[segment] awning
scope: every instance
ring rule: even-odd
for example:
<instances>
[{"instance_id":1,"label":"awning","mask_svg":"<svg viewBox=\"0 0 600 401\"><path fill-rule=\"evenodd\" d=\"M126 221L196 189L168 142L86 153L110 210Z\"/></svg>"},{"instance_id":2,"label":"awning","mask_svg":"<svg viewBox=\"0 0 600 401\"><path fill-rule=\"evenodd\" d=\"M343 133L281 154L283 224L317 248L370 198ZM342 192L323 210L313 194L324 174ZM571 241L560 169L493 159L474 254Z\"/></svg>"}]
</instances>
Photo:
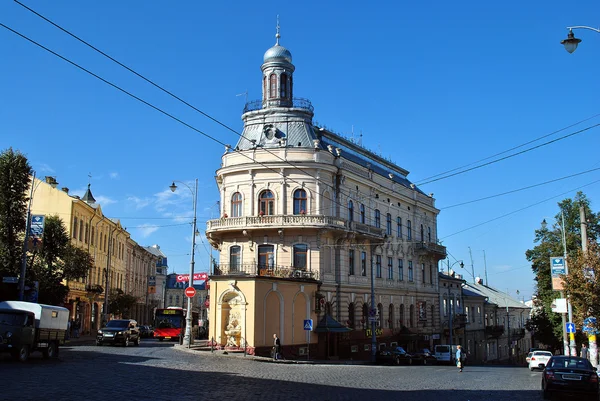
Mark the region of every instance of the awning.
<instances>
[{"instance_id":1,"label":"awning","mask_svg":"<svg viewBox=\"0 0 600 401\"><path fill-rule=\"evenodd\" d=\"M342 333L352 331L352 329L345 326L340 323L327 314L326 313L322 319L319 322L314 330L316 332Z\"/></svg>"}]
</instances>

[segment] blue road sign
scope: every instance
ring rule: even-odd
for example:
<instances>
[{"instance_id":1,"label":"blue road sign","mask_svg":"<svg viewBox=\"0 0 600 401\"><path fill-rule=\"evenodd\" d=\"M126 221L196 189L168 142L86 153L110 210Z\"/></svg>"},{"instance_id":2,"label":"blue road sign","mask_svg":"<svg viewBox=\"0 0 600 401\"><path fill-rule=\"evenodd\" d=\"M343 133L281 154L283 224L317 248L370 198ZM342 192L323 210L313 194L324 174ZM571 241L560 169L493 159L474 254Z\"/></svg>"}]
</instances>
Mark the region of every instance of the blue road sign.
<instances>
[{"instance_id":1,"label":"blue road sign","mask_svg":"<svg viewBox=\"0 0 600 401\"><path fill-rule=\"evenodd\" d=\"M574 323L570 322L569 322L567 323L566 324L566 329L567 333L574 333L576 332L576 328Z\"/></svg>"},{"instance_id":2,"label":"blue road sign","mask_svg":"<svg viewBox=\"0 0 600 401\"><path fill-rule=\"evenodd\" d=\"M565 261L564 257L553 257L549 260L551 260L551 272L552 276L557 277L566 273L565 266Z\"/></svg>"},{"instance_id":3,"label":"blue road sign","mask_svg":"<svg viewBox=\"0 0 600 401\"><path fill-rule=\"evenodd\" d=\"M308 331L312 331L313 329L313 320L311 319L305 319L304 322L304 330Z\"/></svg>"},{"instance_id":4,"label":"blue road sign","mask_svg":"<svg viewBox=\"0 0 600 401\"><path fill-rule=\"evenodd\" d=\"M41 238L43 235L45 219L45 215L33 215L31 221L30 230L29 235L34 238Z\"/></svg>"}]
</instances>

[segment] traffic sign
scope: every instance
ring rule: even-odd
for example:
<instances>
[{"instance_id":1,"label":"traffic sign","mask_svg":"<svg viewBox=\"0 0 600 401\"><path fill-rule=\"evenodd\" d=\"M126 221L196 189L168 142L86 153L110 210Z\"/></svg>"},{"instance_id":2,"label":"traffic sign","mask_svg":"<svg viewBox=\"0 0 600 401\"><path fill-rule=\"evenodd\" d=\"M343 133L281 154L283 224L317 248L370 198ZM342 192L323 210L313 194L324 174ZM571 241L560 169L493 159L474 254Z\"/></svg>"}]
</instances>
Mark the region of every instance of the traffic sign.
<instances>
[{"instance_id":1,"label":"traffic sign","mask_svg":"<svg viewBox=\"0 0 600 401\"><path fill-rule=\"evenodd\" d=\"M30 231L29 233L31 237L36 238L41 238L43 234L44 229L45 217L44 215L33 215L31 220Z\"/></svg>"},{"instance_id":2,"label":"traffic sign","mask_svg":"<svg viewBox=\"0 0 600 401\"><path fill-rule=\"evenodd\" d=\"M370 323L377 322L378 318L377 320L377 317L370 317L372 316L368 317L369 324Z\"/></svg>"},{"instance_id":3,"label":"traffic sign","mask_svg":"<svg viewBox=\"0 0 600 401\"><path fill-rule=\"evenodd\" d=\"M18 277L3 277L2 282L5 283L18 283Z\"/></svg>"},{"instance_id":4,"label":"traffic sign","mask_svg":"<svg viewBox=\"0 0 600 401\"><path fill-rule=\"evenodd\" d=\"M308 331L312 331L313 329L313 320L311 319L305 319L304 322L304 330Z\"/></svg>"},{"instance_id":5,"label":"traffic sign","mask_svg":"<svg viewBox=\"0 0 600 401\"><path fill-rule=\"evenodd\" d=\"M156 276L149 276L148 281L148 285L151 286L156 286Z\"/></svg>"},{"instance_id":6,"label":"traffic sign","mask_svg":"<svg viewBox=\"0 0 600 401\"><path fill-rule=\"evenodd\" d=\"M185 290L185 295L189 298L195 297L196 291L194 287L187 287Z\"/></svg>"},{"instance_id":7,"label":"traffic sign","mask_svg":"<svg viewBox=\"0 0 600 401\"><path fill-rule=\"evenodd\" d=\"M566 324L566 329L567 333L574 333L576 332L576 328L574 323L570 322L569 322L567 323Z\"/></svg>"},{"instance_id":8,"label":"traffic sign","mask_svg":"<svg viewBox=\"0 0 600 401\"><path fill-rule=\"evenodd\" d=\"M371 317L375 317L377 314L377 310L372 308L370 309L369 310L369 316Z\"/></svg>"}]
</instances>

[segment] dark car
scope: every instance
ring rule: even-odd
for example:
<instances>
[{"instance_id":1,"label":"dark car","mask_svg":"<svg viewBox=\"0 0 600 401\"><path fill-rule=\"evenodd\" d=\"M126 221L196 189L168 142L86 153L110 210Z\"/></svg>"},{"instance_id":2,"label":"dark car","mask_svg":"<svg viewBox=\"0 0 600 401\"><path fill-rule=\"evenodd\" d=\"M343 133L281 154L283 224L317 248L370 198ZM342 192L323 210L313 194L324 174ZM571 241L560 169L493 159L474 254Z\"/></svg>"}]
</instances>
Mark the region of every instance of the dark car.
<instances>
[{"instance_id":1,"label":"dark car","mask_svg":"<svg viewBox=\"0 0 600 401\"><path fill-rule=\"evenodd\" d=\"M414 361L419 363L426 364L433 364L437 362L436 358L431 351L427 348L421 348L423 349L419 349L411 354Z\"/></svg>"},{"instance_id":2,"label":"dark car","mask_svg":"<svg viewBox=\"0 0 600 401\"><path fill-rule=\"evenodd\" d=\"M390 347L381 349L377 351L376 356L376 361L379 363L384 363L400 365L403 364L412 364L412 355L406 352L403 347L399 346L394 347Z\"/></svg>"},{"instance_id":3,"label":"dark car","mask_svg":"<svg viewBox=\"0 0 600 401\"><path fill-rule=\"evenodd\" d=\"M140 327L139 325L140 335L143 338L152 338L154 333L150 326L145 325L141 325Z\"/></svg>"},{"instance_id":4,"label":"dark car","mask_svg":"<svg viewBox=\"0 0 600 401\"><path fill-rule=\"evenodd\" d=\"M557 393L573 395L586 395L593 399L598 400L599 394L599 387L597 371L588 360L584 358L565 356L552 356L548 361L543 372L541 385L544 399L551 399L552 396Z\"/></svg>"},{"instance_id":5,"label":"dark car","mask_svg":"<svg viewBox=\"0 0 600 401\"><path fill-rule=\"evenodd\" d=\"M139 329L135 320L129 319L116 319L108 322L102 329L98 330L96 341L96 345L100 346L106 343L115 344L122 344L125 346L134 345L139 346L141 338Z\"/></svg>"}]
</instances>

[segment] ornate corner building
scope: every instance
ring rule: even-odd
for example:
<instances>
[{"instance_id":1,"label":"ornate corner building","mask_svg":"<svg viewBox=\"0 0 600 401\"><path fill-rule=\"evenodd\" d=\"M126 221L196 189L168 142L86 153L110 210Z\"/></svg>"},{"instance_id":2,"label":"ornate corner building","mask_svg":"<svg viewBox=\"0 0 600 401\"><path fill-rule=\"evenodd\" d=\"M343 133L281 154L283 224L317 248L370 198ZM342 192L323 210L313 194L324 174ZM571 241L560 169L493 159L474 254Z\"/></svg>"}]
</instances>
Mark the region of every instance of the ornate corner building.
<instances>
[{"instance_id":1,"label":"ornate corner building","mask_svg":"<svg viewBox=\"0 0 600 401\"><path fill-rule=\"evenodd\" d=\"M262 100L246 103L242 117L244 124L243 134L235 147L227 146L216 179L221 199L221 217L207 223L207 238L219 254L211 276L210 297L211 301L209 338L222 348L241 348L259 354L267 354L273 342L273 334L277 334L288 353L302 355L309 350L327 357L369 358L371 338L369 316L376 321L378 342L403 345L409 348L430 347L441 339L438 261L446 257L446 249L437 242L437 208L432 194L426 195L408 179L408 171L357 143L313 123L314 110L310 100L294 97L294 67L290 51L279 44L279 31L276 44L265 52L262 67ZM306 319L313 319L317 335L310 336L302 325ZM371 305L371 285L373 281L375 303ZM330 337L325 331L340 333ZM334 321L338 328L329 327Z\"/></svg>"}]
</instances>

